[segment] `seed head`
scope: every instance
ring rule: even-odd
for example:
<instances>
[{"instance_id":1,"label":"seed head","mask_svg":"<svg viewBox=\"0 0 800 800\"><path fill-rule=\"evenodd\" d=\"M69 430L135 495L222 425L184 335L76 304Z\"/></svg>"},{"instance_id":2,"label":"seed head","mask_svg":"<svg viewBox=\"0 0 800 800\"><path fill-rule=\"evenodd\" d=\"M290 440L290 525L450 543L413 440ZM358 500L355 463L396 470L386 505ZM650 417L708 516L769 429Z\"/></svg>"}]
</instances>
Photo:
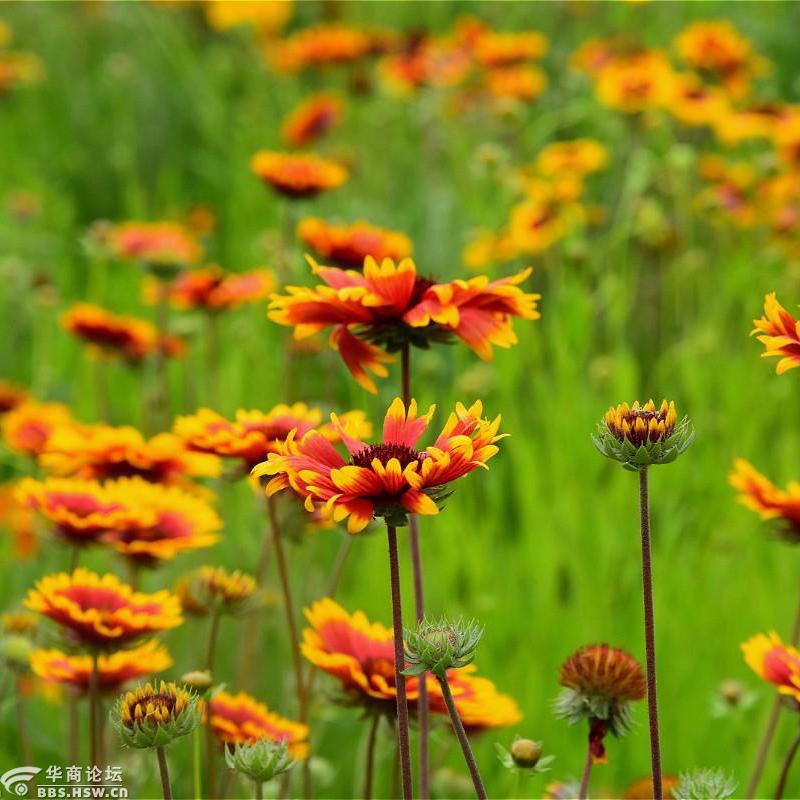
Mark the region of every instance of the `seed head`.
<instances>
[{"instance_id":1,"label":"seed head","mask_svg":"<svg viewBox=\"0 0 800 800\"><path fill-rule=\"evenodd\" d=\"M471 663L474 658L476 649L483 635L483 627L475 620L451 623L444 617L437 622L423 620L415 631L405 630L406 657L409 667L404 673L410 675L420 675L427 671L439 677L444 677L448 669L456 669Z\"/></svg>"}]
</instances>

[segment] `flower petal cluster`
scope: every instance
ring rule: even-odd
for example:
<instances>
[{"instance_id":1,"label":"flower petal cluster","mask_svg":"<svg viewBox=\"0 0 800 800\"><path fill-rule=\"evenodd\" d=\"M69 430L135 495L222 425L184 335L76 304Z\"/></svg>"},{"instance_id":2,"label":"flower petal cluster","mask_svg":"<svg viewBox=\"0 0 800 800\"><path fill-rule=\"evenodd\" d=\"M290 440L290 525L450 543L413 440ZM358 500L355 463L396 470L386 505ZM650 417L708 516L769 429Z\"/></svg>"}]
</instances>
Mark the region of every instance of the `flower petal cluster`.
<instances>
[{"instance_id":1,"label":"flower petal cluster","mask_svg":"<svg viewBox=\"0 0 800 800\"><path fill-rule=\"evenodd\" d=\"M397 262L412 255L412 244L409 238L403 233L374 226L362 221L358 221L350 225L335 225L318 218L309 217L302 220L298 227L298 236L302 244L309 248L326 261L338 267L348 269L361 270L368 255L378 263L387 258Z\"/></svg>"},{"instance_id":2,"label":"flower petal cluster","mask_svg":"<svg viewBox=\"0 0 800 800\"><path fill-rule=\"evenodd\" d=\"M762 679L776 686L778 693L789 696L800 702L800 651L792 645L785 644L774 630L768 634L757 634L741 645L744 658L748 666Z\"/></svg>"},{"instance_id":3,"label":"flower petal cluster","mask_svg":"<svg viewBox=\"0 0 800 800\"><path fill-rule=\"evenodd\" d=\"M345 167L335 162L324 159L314 154L284 153L262 150L255 154L251 161L251 167L253 172L279 194L291 199L308 198L339 187L347 181L349 174Z\"/></svg>"},{"instance_id":4,"label":"flower petal cluster","mask_svg":"<svg viewBox=\"0 0 800 800\"><path fill-rule=\"evenodd\" d=\"M753 334L761 334L756 337L766 347L762 357L777 357L781 359L776 366L776 374L782 374L791 369L800 367L800 322L791 316L781 305L774 292L766 294L764 306L764 316L754 322L755 327Z\"/></svg>"},{"instance_id":5,"label":"flower petal cluster","mask_svg":"<svg viewBox=\"0 0 800 800\"><path fill-rule=\"evenodd\" d=\"M72 426L74 422L70 411L66 406L56 403L41 403L33 401L22 403L4 415L1 420L3 440L6 446L14 452L32 456L39 456L44 450L56 430Z\"/></svg>"},{"instance_id":6,"label":"flower petal cluster","mask_svg":"<svg viewBox=\"0 0 800 800\"><path fill-rule=\"evenodd\" d=\"M784 491L779 488L744 459L735 459L734 469L729 476L729 483L740 492L738 499L740 503L756 512L765 520L778 520L782 522L780 533L789 541L800 541L800 483L791 480Z\"/></svg>"},{"instance_id":7,"label":"flower petal cluster","mask_svg":"<svg viewBox=\"0 0 800 800\"><path fill-rule=\"evenodd\" d=\"M200 260L202 252L199 242L188 229L177 223L160 221L154 222L128 221L112 227L104 233L104 240L112 255L120 260L135 261L157 270L191 266Z\"/></svg>"},{"instance_id":8,"label":"flower petal cluster","mask_svg":"<svg viewBox=\"0 0 800 800\"><path fill-rule=\"evenodd\" d=\"M338 95L324 92L313 95L303 101L287 115L282 125L281 134L284 144L289 147L300 148L308 146L323 136L340 123L342 115L342 102Z\"/></svg>"}]
</instances>

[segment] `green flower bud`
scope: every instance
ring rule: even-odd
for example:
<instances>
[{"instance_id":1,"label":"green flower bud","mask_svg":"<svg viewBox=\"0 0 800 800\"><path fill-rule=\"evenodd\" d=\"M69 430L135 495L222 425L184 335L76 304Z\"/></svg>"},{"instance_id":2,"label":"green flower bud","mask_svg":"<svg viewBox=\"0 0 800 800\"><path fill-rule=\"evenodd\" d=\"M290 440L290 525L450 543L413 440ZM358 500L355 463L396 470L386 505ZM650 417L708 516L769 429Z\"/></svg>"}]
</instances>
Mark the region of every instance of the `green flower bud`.
<instances>
[{"instance_id":1,"label":"green flower bud","mask_svg":"<svg viewBox=\"0 0 800 800\"><path fill-rule=\"evenodd\" d=\"M33 645L30 639L24 636L15 634L11 634L4 637L0 641L0 659L6 662L9 668L19 671L27 671L30 661L30 656L33 650Z\"/></svg>"},{"instance_id":2,"label":"green flower bud","mask_svg":"<svg viewBox=\"0 0 800 800\"><path fill-rule=\"evenodd\" d=\"M202 694L212 686L212 676L209 670L200 671L196 670L188 672L181 676L180 683L192 690L193 689Z\"/></svg>"},{"instance_id":3,"label":"green flower bud","mask_svg":"<svg viewBox=\"0 0 800 800\"><path fill-rule=\"evenodd\" d=\"M536 766L542 755L542 744L529 739L517 739L511 744L510 753L514 762L518 767L529 768Z\"/></svg>"},{"instance_id":4,"label":"green flower bud","mask_svg":"<svg viewBox=\"0 0 800 800\"><path fill-rule=\"evenodd\" d=\"M483 629L477 621L450 623L445 617L435 624L425 619L419 625L416 631L406 631L406 660L409 666L404 674L411 675L420 675L427 671L442 678L449 669L460 668L470 663L474 658L476 649L483 635Z\"/></svg>"},{"instance_id":5,"label":"green flower bud","mask_svg":"<svg viewBox=\"0 0 800 800\"><path fill-rule=\"evenodd\" d=\"M687 773L681 774L677 788L673 790L673 796L678 800L724 800L733 796L737 788L737 783L731 776L720 769L697 769Z\"/></svg>"},{"instance_id":6,"label":"green flower bud","mask_svg":"<svg viewBox=\"0 0 800 800\"><path fill-rule=\"evenodd\" d=\"M286 741L276 742L267 738L261 738L252 743L236 744L232 751L228 746L225 750L225 759L228 767L247 776L256 782L263 783L268 781L292 768L296 762L289 754Z\"/></svg>"}]
</instances>

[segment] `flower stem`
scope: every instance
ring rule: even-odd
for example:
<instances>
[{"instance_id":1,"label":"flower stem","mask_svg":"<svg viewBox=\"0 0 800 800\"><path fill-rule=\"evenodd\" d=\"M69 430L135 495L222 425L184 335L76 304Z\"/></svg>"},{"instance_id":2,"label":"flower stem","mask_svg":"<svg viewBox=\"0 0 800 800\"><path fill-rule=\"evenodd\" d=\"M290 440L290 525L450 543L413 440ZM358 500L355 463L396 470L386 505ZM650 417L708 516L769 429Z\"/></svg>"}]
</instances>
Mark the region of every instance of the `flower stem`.
<instances>
[{"instance_id":1,"label":"flower stem","mask_svg":"<svg viewBox=\"0 0 800 800\"><path fill-rule=\"evenodd\" d=\"M486 800L487 796L478 767L476 762L466 733L457 710L446 675L436 675L449 713L452 725L471 775L477 798L481 800Z\"/></svg>"},{"instance_id":2,"label":"flower stem","mask_svg":"<svg viewBox=\"0 0 800 800\"><path fill-rule=\"evenodd\" d=\"M795 756L800 745L800 730L793 740L787 753L782 767L777 787L775 793L775 800L780 800L782 799L789 772Z\"/></svg>"},{"instance_id":3,"label":"flower stem","mask_svg":"<svg viewBox=\"0 0 800 800\"><path fill-rule=\"evenodd\" d=\"M155 308L155 319L157 334L159 339L154 356L155 366L155 379L154 410L155 424L162 430L168 428L169 414L169 381L167 357L164 347L164 337L168 334L169 304L166 287L162 279L158 278L160 282L158 301Z\"/></svg>"},{"instance_id":4,"label":"flower stem","mask_svg":"<svg viewBox=\"0 0 800 800\"><path fill-rule=\"evenodd\" d=\"M640 515L641 529L642 569L645 637L646 653L646 670L652 780L654 800L663 800L663 795L657 703L656 680L655 627L654 615L649 508L648 481L648 467L643 467L639 473Z\"/></svg>"},{"instance_id":5,"label":"flower stem","mask_svg":"<svg viewBox=\"0 0 800 800\"><path fill-rule=\"evenodd\" d=\"M27 735L27 728L25 724L23 697L21 679L17 677L15 691L15 699L17 730L17 735L20 745L20 751L25 765L33 765L32 756L29 739Z\"/></svg>"},{"instance_id":6,"label":"flower stem","mask_svg":"<svg viewBox=\"0 0 800 800\"><path fill-rule=\"evenodd\" d=\"M365 771L364 777L363 800L371 800L372 796L374 769L375 747L377 737L376 735L380 720L380 715L376 712L372 717L370 724L367 742Z\"/></svg>"},{"instance_id":7,"label":"flower stem","mask_svg":"<svg viewBox=\"0 0 800 800\"><path fill-rule=\"evenodd\" d=\"M221 612L216 609L212 611L211 618L207 652L206 659L206 668L211 674L213 679L214 664L221 618Z\"/></svg>"},{"instance_id":8,"label":"flower stem","mask_svg":"<svg viewBox=\"0 0 800 800\"><path fill-rule=\"evenodd\" d=\"M258 780L254 781L255 786L254 791L254 796L255 800L263 800L263 785L261 781Z\"/></svg>"},{"instance_id":9,"label":"flower stem","mask_svg":"<svg viewBox=\"0 0 800 800\"><path fill-rule=\"evenodd\" d=\"M78 743L79 739L78 704L78 700L76 694L70 694L68 701L68 709L67 732L68 748L67 753L70 764L76 764L78 759L79 747Z\"/></svg>"},{"instance_id":10,"label":"flower stem","mask_svg":"<svg viewBox=\"0 0 800 800\"><path fill-rule=\"evenodd\" d=\"M217 408L218 404L219 364L219 345L218 316L216 312L212 311L206 314L205 327L205 335L206 379L207 383L206 392L206 401L210 408Z\"/></svg>"},{"instance_id":11,"label":"flower stem","mask_svg":"<svg viewBox=\"0 0 800 800\"><path fill-rule=\"evenodd\" d=\"M206 729L206 780L207 800L215 796L216 768L216 744L214 735L209 719ZM215 609L212 613L206 659L206 668L211 673L213 682L213 669L221 615L219 611Z\"/></svg>"},{"instance_id":12,"label":"flower stem","mask_svg":"<svg viewBox=\"0 0 800 800\"><path fill-rule=\"evenodd\" d=\"M579 790L579 800L585 800L588 796L588 788L593 764L593 760L591 750L591 741L588 746Z\"/></svg>"},{"instance_id":13,"label":"flower stem","mask_svg":"<svg viewBox=\"0 0 800 800\"><path fill-rule=\"evenodd\" d=\"M202 798L201 762L201 728L197 727L193 733L193 780L194 798Z\"/></svg>"},{"instance_id":14,"label":"flower stem","mask_svg":"<svg viewBox=\"0 0 800 800\"><path fill-rule=\"evenodd\" d=\"M97 708L99 696L99 681L98 658L97 652L92 652L92 666L89 684L89 720L90 766L98 766L98 721Z\"/></svg>"},{"instance_id":15,"label":"flower stem","mask_svg":"<svg viewBox=\"0 0 800 800\"><path fill-rule=\"evenodd\" d=\"M410 759L408 709L406 691L406 677L401 673L405 670L403 636L402 610L396 526L387 524L387 532L390 572L395 663L394 666L396 690L397 722L397 732L401 771L403 800L409 800L412 796L412 780Z\"/></svg>"},{"instance_id":16,"label":"flower stem","mask_svg":"<svg viewBox=\"0 0 800 800\"><path fill-rule=\"evenodd\" d=\"M163 746L157 746L156 750L162 787L162 791L164 800L172 800L172 795L165 751Z\"/></svg>"},{"instance_id":17,"label":"flower stem","mask_svg":"<svg viewBox=\"0 0 800 800\"><path fill-rule=\"evenodd\" d=\"M286 623L289 636L291 653L294 672L299 722L306 725L308 721L308 711L306 691L300 653L298 632L294 614L294 608L285 555L282 543L282 536L275 506L274 498L268 498L267 505L278 574L282 592ZM303 790L304 797L308 798L311 794L311 778L309 765L310 759L305 759L302 766Z\"/></svg>"},{"instance_id":18,"label":"flower stem","mask_svg":"<svg viewBox=\"0 0 800 800\"><path fill-rule=\"evenodd\" d=\"M426 681L422 680L419 686L419 694L417 705L419 732L419 787L421 800L427 800L429 793L429 705ZM416 515L409 515L409 540L411 555L416 621L421 622L425 615L424 588L418 522ZM401 353L401 375L403 401L407 409L411 399L410 376L410 346L406 342Z\"/></svg>"},{"instance_id":19,"label":"flower stem","mask_svg":"<svg viewBox=\"0 0 800 800\"><path fill-rule=\"evenodd\" d=\"M783 705L781 695L776 694L760 744L753 770L749 779L745 795L746 798L753 798L756 792L776 730L778 721ZM791 635L790 644L796 646L800 637L800 601L796 611Z\"/></svg>"}]
</instances>

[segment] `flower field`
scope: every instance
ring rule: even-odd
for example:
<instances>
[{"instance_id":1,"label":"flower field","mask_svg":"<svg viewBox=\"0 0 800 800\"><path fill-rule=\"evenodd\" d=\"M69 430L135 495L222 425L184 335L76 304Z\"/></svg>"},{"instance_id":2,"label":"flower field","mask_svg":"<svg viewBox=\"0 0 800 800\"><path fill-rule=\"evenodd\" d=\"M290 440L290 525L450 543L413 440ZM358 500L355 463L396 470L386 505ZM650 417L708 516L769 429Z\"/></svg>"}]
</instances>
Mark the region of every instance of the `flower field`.
<instances>
[{"instance_id":1,"label":"flower field","mask_svg":"<svg viewBox=\"0 0 800 800\"><path fill-rule=\"evenodd\" d=\"M799 797L800 627L796 546L800 539L800 311L800 86L796 45L800 6L786 3L538 2L77 2L3 4L0 8L0 536L0 794L150 798Z\"/></svg>"}]
</instances>

